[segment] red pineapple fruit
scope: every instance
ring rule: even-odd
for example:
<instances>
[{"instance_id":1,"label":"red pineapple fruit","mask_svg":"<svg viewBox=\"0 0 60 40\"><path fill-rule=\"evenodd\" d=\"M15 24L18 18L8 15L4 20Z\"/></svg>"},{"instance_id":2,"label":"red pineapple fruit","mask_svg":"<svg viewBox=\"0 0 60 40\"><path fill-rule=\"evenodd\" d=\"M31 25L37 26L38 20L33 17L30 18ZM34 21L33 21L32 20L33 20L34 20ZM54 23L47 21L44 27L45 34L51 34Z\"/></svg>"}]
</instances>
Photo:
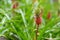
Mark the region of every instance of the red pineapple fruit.
<instances>
[{"instance_id":1,"label":"red pineapple fruit","mask_svg":"<svg viewBox=\"0 0 60 40\"><path fill-rule=\"evenodd\" d=\"M42 17L38 15L36 15L36 24L38 25L42 23Z\"/></svg>"},{"instance_id":2,"label":"red pineapple fruit","mask_svg":"<svg viewBox=\"0 0 60 40\"><path fill-rule=\"evenodd\" d=\"M48 11L47 19L50 19L51 17L51 13L49 12Z\"/></svg>"},{"instance_id":3,"label":"red pineapple fruit","mask_svg":"<svg viewBox=\"0 0 60 40\"><path fill-rule=\"evenodd\" d=\"M42 11L40 14L40 9L38 8L35 12L35 21L37 26L36 27L36 40L37 40L37 38L39 34L38 30L39 26L42 22Z\"/></svg>"},{"instance_id":4,"label":"red pineapple fruit","mask_svg":"<svg viewBox=\"0 0 60 40\"><path fill-rule=\"evenodd\" d=\"M18 2L17 2L13 4L13 9L17 8L18 6Z\"/></svg>"}]
</instances>

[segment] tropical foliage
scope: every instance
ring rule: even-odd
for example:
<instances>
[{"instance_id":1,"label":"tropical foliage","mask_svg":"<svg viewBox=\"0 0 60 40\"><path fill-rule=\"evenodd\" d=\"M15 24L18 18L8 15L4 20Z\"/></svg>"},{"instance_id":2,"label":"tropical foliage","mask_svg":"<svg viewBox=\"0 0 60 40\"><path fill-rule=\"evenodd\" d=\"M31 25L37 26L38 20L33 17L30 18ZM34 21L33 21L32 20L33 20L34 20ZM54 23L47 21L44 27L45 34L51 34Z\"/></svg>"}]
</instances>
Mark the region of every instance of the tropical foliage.
<instances>
[{"instance_id":1,"label":"tropical foliage","mask_svg":"<svg viewBox=\"0 0 60 40\"><path fill-rule=\"evenodd\" d=\"M39 30L39 35L37 36L37 40L44 40L48 39L49 40L49 38L56 40L60 40L59 37L60 39L60 15L58 15L58 11L60 4L59 6L58 0L57 1L51 0L44 0L46 1L42 0L0 0L0 36L3 36L7 38L7 40L36 40L36 26L38 25L36 25L34 17L36 12L37 12L38 15L38 11L39 13L42 8L43 12L42 17L42 22L39 26L38 32ZM15 5L14 4L15 2L19 3ZM37 8L41 9L36 11ZM50 12L51 14L51 15L47 13ZM14 8L13 6L14 5ZM49 18L51 19L48 19Z\"/></svg>"}]
</instances>

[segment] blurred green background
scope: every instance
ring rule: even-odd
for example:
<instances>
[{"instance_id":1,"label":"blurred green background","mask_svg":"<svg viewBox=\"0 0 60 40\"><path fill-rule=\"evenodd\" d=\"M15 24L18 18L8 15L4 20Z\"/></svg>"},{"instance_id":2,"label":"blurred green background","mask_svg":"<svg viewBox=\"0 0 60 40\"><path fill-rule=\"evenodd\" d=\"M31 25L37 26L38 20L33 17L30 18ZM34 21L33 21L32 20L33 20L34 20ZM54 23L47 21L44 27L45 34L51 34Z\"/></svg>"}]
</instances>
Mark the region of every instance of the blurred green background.
<instances>
[{"instance_id":1,"label":"blurred green background","mask_svg":"<svg viewBox=\"0 0 60 40\"><path fill-rule=\"evenodd\" d=\"M38 40L60 40L60 14L59 16L60 12L59 14L58 11L60 8L60 0L0 0L0 38L2 36L6 38L8 39L6 40L36 40L35 37L36 33L35 35L36 31L35 33L36 25L36 24L34 20L34 15L36 11L35 10L39 7L41 8L39 9L43 9L43 13L42 20L43 18L42 23L39 27L38 32L39 30L39 35L37 39ZM46 20L48 19L46 18L48 13L49 10L51 12L51 16L52 16L50 20ZM13 8L13 4L16 2L18 2L18 7L17 8Z\"/></svg>"}]
</instances>

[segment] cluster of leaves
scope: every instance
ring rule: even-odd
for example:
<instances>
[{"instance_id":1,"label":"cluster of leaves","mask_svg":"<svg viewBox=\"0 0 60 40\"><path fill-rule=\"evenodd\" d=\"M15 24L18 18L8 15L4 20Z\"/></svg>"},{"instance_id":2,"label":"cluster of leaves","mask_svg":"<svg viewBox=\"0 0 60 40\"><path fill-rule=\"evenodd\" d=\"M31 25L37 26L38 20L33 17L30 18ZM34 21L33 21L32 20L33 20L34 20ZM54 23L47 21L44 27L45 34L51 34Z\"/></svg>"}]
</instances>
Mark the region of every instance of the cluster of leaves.
<instances>
[{"instance_id":1,"label":"cluster of leaves","mask_svg":"<svg viewBox=\"0 0 60 40\"><path fill-rule=\"evenodd\" d=\"M34 39L35 35L35 32L36 26L33 18L35 9L37 7L35 7L37 4L35 6L32 0L17 0L19 4L19 7L17 9L13 9L12 6L12 1L10 0L1 0L0 3L0 36L4 36L5 37L9 40L36 40ZM45 38L49 38L50 37L49 34L51 33L52 34L52 38L56 38L59 37L60 39L60 17L56 15L56 14L58 7L57 8L58 4L59 3L52 4L48 3L51 1L47 0L45 1L43 0L38 0L38 2L40 5L40 6L44 7L43 18L42 16L43 20L43 21L41 25L40 24L39 33L41 35L39 35L37 40L45 40ZM52 12L51 11L52 17L50 20L47 20L46 15L47 17L47 13L50 9ZM53 14L52 15L52 13L53 13Z\"/></svg>"}]
</instances>

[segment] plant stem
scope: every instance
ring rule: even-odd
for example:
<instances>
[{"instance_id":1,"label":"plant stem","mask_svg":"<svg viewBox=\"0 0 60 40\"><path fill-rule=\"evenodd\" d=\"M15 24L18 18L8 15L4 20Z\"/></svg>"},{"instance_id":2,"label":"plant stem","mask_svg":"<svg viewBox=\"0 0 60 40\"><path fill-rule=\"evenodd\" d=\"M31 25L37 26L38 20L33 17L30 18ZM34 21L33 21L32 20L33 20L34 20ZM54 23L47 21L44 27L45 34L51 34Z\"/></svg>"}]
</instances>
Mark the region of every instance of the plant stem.
<instances>
[{"instance_id":1,"label":"plant stem","mask_svg":"<svg viewBox=\"0 0 60 40\"><path fill-rule=\"evenodd\" d=\"M38 35L38 31L39 25L37 25L36 28L37 29L36 32L36 40L37 40Z\"/></svg>"}]
</instances>

